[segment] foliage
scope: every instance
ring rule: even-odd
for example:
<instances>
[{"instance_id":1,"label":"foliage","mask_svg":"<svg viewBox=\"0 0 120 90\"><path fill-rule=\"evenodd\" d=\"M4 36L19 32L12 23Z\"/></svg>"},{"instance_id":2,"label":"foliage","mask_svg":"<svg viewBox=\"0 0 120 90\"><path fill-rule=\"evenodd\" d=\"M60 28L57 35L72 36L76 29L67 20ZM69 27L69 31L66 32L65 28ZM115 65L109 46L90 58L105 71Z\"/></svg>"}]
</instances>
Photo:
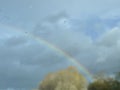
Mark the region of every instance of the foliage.
<instances>
[{"instance_id":1,"label":"foliage","mask_svg":"<svg viewBox=\"0 0 120 90\"><path fill-rule=\"evenodd\" d=\"M64 70L63 70L53 73L48 74L45 78L41 83L39 87L39 90L86 90L87 86L87 83L85 78L78 72L76 68L72 67L70 67L68 68Z\"/></svg>"},{"instance_id":2,"label":"foliage","mask_svg":"<svg viewBox=\"0 0 120 90\"><path fill-rule=\"evenodd\" d=\"M118 72L115 77L117 81L118 79L120 82L120 72Z\"/></svg>"},{"instance_id":3,"label":"foliage","mask_svg":"<svg viewBox=\"0 0 120 90\"><path fill-rule=\"evenodd\" d=\"M88 90L120 90L120 82L118 80L111 78L102 78L100 79L101 78L98 79L89 85Z\"/></svg>"}]
</instances>

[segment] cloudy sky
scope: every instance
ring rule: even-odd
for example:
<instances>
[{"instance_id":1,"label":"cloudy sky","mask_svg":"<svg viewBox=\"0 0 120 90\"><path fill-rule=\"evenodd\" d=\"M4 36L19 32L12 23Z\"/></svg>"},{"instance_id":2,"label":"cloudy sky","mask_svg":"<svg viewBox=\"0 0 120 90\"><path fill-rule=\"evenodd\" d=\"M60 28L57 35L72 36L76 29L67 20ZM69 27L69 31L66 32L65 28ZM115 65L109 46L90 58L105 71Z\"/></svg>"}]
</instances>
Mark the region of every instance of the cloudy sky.
<instances>
[{"instance_id":1,"label":"cloudy sky","mask_svg":"<svg viewBox=\"0 0 120 90\"><path fill-rule=\"evenodd\" d=\"M22 89L29 90L33 88L36 88L38 84L43 78L47 73L58 70L59 69L64 68L70 65L73 65L65 56L49 47L49 46L41 41L44 40L54 46L57 47L69 55L74 58L93 74L97 72L103 71L109 73L118 72L120 67L120 54L119 56L120 50L120 0L0 0L0 90L14 90ZM34 37L43 39L38 41Z\"/></svg>"}]
</instances>

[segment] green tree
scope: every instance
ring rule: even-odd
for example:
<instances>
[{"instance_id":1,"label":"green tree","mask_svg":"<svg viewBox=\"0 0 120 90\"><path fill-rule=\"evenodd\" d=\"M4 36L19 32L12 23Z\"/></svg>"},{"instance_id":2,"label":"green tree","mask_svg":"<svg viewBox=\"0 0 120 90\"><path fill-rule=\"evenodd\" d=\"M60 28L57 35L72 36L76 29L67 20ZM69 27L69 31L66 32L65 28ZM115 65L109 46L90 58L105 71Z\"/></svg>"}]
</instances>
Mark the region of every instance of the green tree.
<instances>
[{"instance_id":1,"label":"green tree","mask_svg":"<svg viewBox=\"0 0 120 90\"><path fill-rule=\"evenodd\" d=\"M118 72L115 77L115 79L120 81L120 72Z\"/></svg>"},{"instance_id":2,"label":"green tree","mask_svg":"<svg viewBox=\"0 0 120 90\"><path fill-rule=\"evenodd\" d=\"M45 78L41 83L39 87L39 90L86 90L87 88L87 82L85 78L79 73L77 69L73 67L70 67L64 70L59 71L57 72L48 74Z\"/></svg>"},{"instance_id":3,"label":"green tree","mask_svg":"<svg viewBox=\"0 0 120 90\"><path fill-rule=\"evenodd\" d=\"M102 78L100 79L101 78L98 79L89 85L88 90L120 90L120 82L115 79L111 78Z\"/></svg>"}]
</instances>

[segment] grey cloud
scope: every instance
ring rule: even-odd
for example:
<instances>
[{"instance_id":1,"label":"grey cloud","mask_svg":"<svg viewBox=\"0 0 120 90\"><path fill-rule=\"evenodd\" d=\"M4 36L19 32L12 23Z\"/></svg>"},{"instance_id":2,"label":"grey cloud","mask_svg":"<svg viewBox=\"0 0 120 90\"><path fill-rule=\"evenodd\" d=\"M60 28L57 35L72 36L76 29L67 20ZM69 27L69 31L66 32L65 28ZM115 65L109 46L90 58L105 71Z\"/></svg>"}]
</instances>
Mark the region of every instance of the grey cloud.
<instances>
[{"instance_id":1,"label":"grey cloud","mask_svg":"<svg viewBox=\"0 0 120 90\"><path fill-rule=\"evenodd\" d=\"M7 37L8 38L1 38L3 39L5 43L4 45L0 45L0 71L1 75L0 79L4 82L0 82L1 88L31 88L35 87L38 83L44 76L46 74L51 71L57 70L57 69L65 67L68 65L70 65L69 63L64 56L58 54L58 52L52 51L53 50L47 48L47 46L44 46L35 41L29 40L28 39L28 38L20 36L18 38L14 37L16 38L13 37L19 34L16 33L16 35L14 34L13 33L12 38ZM66 50L69 50L69 47L64 45L68 39L70 43L69 34L67 37L64 41L64 39L67 34L68 30L65 35L62 29L62 33L59 29L59 33L55 32L56 33L52 34L46 38L48 41L52 41L55 44L60 46L64 48L66 48ZM17 48L12 48L9 46L15 46L18 45L21 47ZM71 42L71 45L69 42L71 49L74 45L74 42ZM30 42L29 44L24 45L25 42L26 44L26 40ZM54 36L52 38L52 35L58 35L58 37ZM70 49L71 53L73 53L72 49L71 51ZM62 37L62 34L64 38L60 38ZM59 41L56 40L58 38ZM72 34L72 33L70 34L71 36ZM76 41L75 41L76 43L78 42ZM61 42L63 41L64 43ZM7 36L3 36L5 37ZM54 39L55 37L56 39ZM63 64L64 62L64 66ZM64 46L66 47L63 47ZM77 48L76 49L77 51Z\"/></svg>"},{"instance_id":2,"label":"grey cloud","mask_svg":"<svg viewBox=\"0 0 120 90\"><path fill-rule=\"evenodd\" d=\"M69 17L65 11L61 12L57 14L52 16L52 15L48 17L46 17L44 21L49 21L47 22L55 23L59 20L63 18L68 18Z\"/></svg>"},{"instance_id":3,"label":"grey cloud","mask_svg":"<svg viewBox=\"0 0 120 90\"><path fill-rule=\"evenodd\" d=\"M61 12L61 11L65 11L71 16L75 18L80 18L80 16L85 17L89 17L89 15L96 15L98 16L112 9L114 9L118 7L119 7L119 5L120 1L116 0L114 0L114 2L111 0L110 2L109 0L103 1L104 0L100 1L96 1L92 0L93 1L83 0L85 1L81 0L70 0L72 1L66 0L58 0L60 1L52 0L51 1L47 0L43 1L39 0L29 0L31 1L25 0L18 1L10 0L12 1L6 0L5 1L1 1L0 6L0 8L3 8L3 11L8 13L4 13L6 14L9 14L9 17L18 22L19 21L23 20L24 21L33 22L37 22L42 19L50 15Z\"/></svg>"},{"instance_id":4,"label":"grey cloud","mask_svg":"<svg viewBox=\"0 0 120 90\"><path fill-rule=\"evenodd\" d=\"M53 51L46 46L42 45L35 41L31 40L29 41L28 38L24 37L24 39L23 38L22 36L19 36L19 38L17 38L18 41L22 39L24 40L25 39L32 43L30 43L25 45L23 44L27 42L18 42L17 45L21 46L17 48L12 48L8 45L14 46L14 38L3 38L6 43L4 45L0 45L0 72L1 76L0 79L4 82L0 82L0 87L3 88L24 88L29 89L37 87L36 85L40 82L41 79L43 79L44 75L61 67L61 64L59 63L64 62L67 66L67 62L63 60L66 58L62 57L54 53L57 53ZM15 42L16 44L16 40L15 38ZM17 35L16 33L15 37ZM13 35L12 35L13 37L15 36ZM8 43L9 41L9 45ZM47 56L49 57L46 57ZM54 68L55 67L57 68Z\"/></svg>"},{"instance_id":5,"label":"grey cloud","mask_svg":"<svg viewBox=\"0 0 120 90\"><path fill-rule=\"evenodd\" d=\"M0 79L4 82L0 82L1 88L8 88L12 87L17 88L34 88L38 86L36 86L44 76L46 74L47 74L49 70L49 72L54 70L58 68L53 68L53 67L57 67L58 62L62 62L60 61L55 61L57 57L58 56L54 56L55 58L51 57L54 55L54 53L50 55L50 57L46 57L47 54L43 55L43 53L41 56L42 51L41 50L43 49L38 48L41 46L37 47L36 46L38 45L31 45L29 46L23 47L19 49L10 49L6 47L0 47L0 50L3 50L0 53L0 72L1 76ZM39 56L37 59L36 57L39 55ZM50 52L51 51L47 52L50 53ZM52 63L52 67L51 66ZM53 65L54 64L56 65Z\"/></svg>"},{"instance_id":6,"label":"grey cloud","mask_svg":"<svg viewBox=\"0 0 120 90\"><path fill-rule=\"evenodd\" d=\"M42 35L40 34L36 36L41 37L45 40L52 45L57 47L61 49L63 49L63 51L68 52L69 54L73 54L77 53L76 54L83 50L83 48L87 48L89 47L88 44L91 45L92 41L92 40L84 35L81 34L83 33L78 33L80 34L73 32L75 31L69 30L64 30L60 29L59 31L59 28L54 28L48 35L47 33L47 37L45 33L45 35ZM40 28L39 28L38 31L42 29Z\"/></svg>"},{"instance_id":7,"label":"grey cloud","mask_svg":"<svg viewBox=\"0 0 120 90\"><path fill-rule=\"evenodd\" d=\"M19 46L19 45L27 43L27 40L23 37L16 36L12 37L6 40L5 44L8 46Z\"/></svg>"},{"instance_id":8,"label":"grey cloud","mask_svg":"<svg viewBox=\"0 0 120 90\"><path fill-rule=\"evenodd\" d=\"M7 43L3 45L0 45L0 72L2 75L0 78L3 82L0 82L1 88L7 88L11 87L18 88L30 88L28 89L35 87L41 79L43 79L44 75L48 73L49 72L54 71L58 69L72 65L72 63L68 62L67 58L66 58L61 54L57 51L52 49L46 45L37 41L35 41L32 37L29 41L30 38L19 36L21 37L15 38L8 38L2 39ZM51 44L52 44L54 48L55 46L77 60L83 65L87 67L93 73L102 70L106 70L109 72L117 71L120 65L119 66L119 62L120 56L119 58L120 49L119 44L120 46L119 39L119 31L113 30L107 31L109 32L104 32L104 35L100 37L100 39L96 42L91 39L91 37L87 36L84 32L80 31L75 31L74 28L66 29L64 29L64 22L61 26L59 23L55 23L50 21L46 19L45 21L38 23L38 26L31 32L28 32L28 36L30 34L35 36L35 37L39 38L39 37ZM60 13L59 17L56 18L56 14L55 17L55 21L57 22L62 19L61 16L62 16ZM18 48L11 48L7 46L12 45L14 46L15 44L21 46ZM19 34L14 34L11 36L15 36ZM26 44L26 39L28 44L24 45L25 42ZM54 16L50 17L48 18L54 18ZM65 18L68 20L69 22L69 18ZM104 61L100 62L100 59ZM40 31L44 32L46 33L40 33L42 32Z\"/></svg>"}]
</instances>

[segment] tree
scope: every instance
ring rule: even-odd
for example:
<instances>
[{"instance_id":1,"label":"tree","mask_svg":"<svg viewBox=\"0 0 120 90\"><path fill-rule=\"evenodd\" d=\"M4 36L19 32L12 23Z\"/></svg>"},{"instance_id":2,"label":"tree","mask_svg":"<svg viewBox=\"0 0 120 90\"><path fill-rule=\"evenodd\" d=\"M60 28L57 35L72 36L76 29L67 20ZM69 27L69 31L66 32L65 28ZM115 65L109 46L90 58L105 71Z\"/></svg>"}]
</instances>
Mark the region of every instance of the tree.
<instances>
[{"instance_id":1,"label":"tree","mask_svg":"<svg viewBox=\"0 0 120 90\"><path fill-rule=\"evenodd\" d=\"M64 70L59 71L57 72L48 74L45 78L41 83L39 87L39 90L86 90L87 88L87 82L85 78L79 73L77 69L73 67L70 67Z\"/></svg>"},{"instance_id":2,"label":"tree","mask_svg":"<svg viewBox=\"0 0 120 90\"><path fill-rule=\"evenodd\" d=\"M100 79L101 78L98 79L89 85L88 90L120 90L120 82L115 79L111 78L102 78Z\"/></svg>"},{"instance_id":3,"label":"tree","mask_svg":"<svg viewBox=\"0 0 120 90\"><path fill-rule=\"evenodd\" d=\"M116 80L120 81L120 72L118 72L115 77Z\"/></svg>"}]
</instances>

